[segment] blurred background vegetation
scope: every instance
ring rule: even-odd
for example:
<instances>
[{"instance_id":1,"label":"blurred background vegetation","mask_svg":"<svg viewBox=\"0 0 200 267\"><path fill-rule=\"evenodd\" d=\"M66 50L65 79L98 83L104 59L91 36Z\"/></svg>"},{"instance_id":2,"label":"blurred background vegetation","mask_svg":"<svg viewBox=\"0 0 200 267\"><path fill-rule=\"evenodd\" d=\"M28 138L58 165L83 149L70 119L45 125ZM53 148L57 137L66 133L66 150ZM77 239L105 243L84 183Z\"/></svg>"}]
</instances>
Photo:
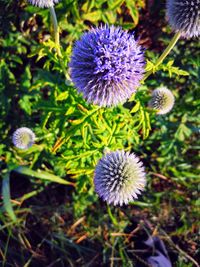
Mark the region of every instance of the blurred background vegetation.
<instances>
[{"instance_id":1,"label":"blurred background vegetation","mask_svg":"<svg viewBox=\"0 0 200 267\"><path fill-rule=\"evenodd\" d=\"M0 266L86 266L149 266L146 259L154 253L143 244L150 236L157 236L165 243L173 267L198 266L198 238L200 201L198 197L200 169L199 163L200 85L200 43L196 40L181 40L170 55L160 67L157 73L151 76L139 89L133 101L125 105L107 109L88 105L76 91L72 84L67 80L65 71L55 50L55 45L51 37L52 29L49 10L36 8L23 1L0 0L0 118L0 180L2 191L0 213ZM90 27L102 24L113 24L134 32L139 41L145 48L149 66L153 63L169 42L173 35L165 19L165 2L156 0L96 0L63 0L55 7L61 32L62 56L62 64L67 68L73 43ZM125 207L109 207L98 198L93 187L93 170L106 147L112 150L125 148L133 151L140 156L146 167L148 183L144 193L138 200ZM167 86L174 93L176 100L175 108L167 116L157 116L146 108L152 90L161 85ZM14 148L11 141L12 133L18 128L23 126L29 127L35 132L38 139L34 146L24 152Z\"/></svg>"}]
</instances>

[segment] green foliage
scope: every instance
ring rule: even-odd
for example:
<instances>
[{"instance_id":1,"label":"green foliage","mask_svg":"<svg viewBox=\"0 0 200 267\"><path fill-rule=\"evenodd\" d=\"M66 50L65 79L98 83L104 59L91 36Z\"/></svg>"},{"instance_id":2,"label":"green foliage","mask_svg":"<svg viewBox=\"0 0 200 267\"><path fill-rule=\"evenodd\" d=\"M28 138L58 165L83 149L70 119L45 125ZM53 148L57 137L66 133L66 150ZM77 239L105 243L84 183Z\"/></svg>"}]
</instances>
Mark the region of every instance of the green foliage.
<instances>
[{"instance_id":1,"label":"green foliage","mask_svg":"<svg viewBox=\"0 0 200 267\"><path fill-rule=\"evenodd\" d=\"M1 141L0 146L0 163L3 201L0 210L0 254L4 256L0 265L36 266L41 263L46 251L51 250L51 256L43 265L57 264L61 266L81 266L131 266L143 260L133 248L137 242L134 235L142 242L150 235L156 232L162 237L162 229L168 232L173 241L174 236L187 251L186 255L168 245L169 252L176 258L174 266L191 266L187 252L195 258L197 252L187 248L196 244L197 217L199 213L198 189L199 179L199 166L198 162L200 109L199 95L200 71L199 42L182 40L168 59L156 67L157 53L146 51L147 59L146 71L152 71L153 75L144 83L125 105L107 109L87 104L71 83L67 66L69 62L73 44L83 32L92 26L104 23L119 25L126 29L134 29L144 19L141 12L147 12L144 0L131 1L127 0L97 0L62 0L56 7L61 32L62 58L59 57L58 48L50 34L54 32L50 24L50 15L48 9L40 9L29 5L25 2L1 1L8 17L1 16L2 27L0 40L1 48L0 71L0 111L1 115L0 130ZM148 181L146 192L138 201L133 202L126 208L108 208L98 200L93 187L93 175L95 166L106 150L123 149L136 152L145 163ZM161 85L165 85L174 92L176 103L174 109L166 116L158 116L147 107L152 90ZM22 126L30 127L36 134L36 144L26 151L13 148L11 137L14 130ZM126 229L132 222L138 224L126 234ZM158 45L170 42L161 38ZM15 9L19 12L16 18ZM23 182L28 184L27 189ZM158 48L156 43L153 47Z\"/></svg>"},{"instance_id":2,"label":"green foliage","mask_svg":"<svg viewBox=\"0 0 200 267\"><path fill-rule=\"evenodd\" d=\"M174 64L174 60L170 60L166 65L164 64L160 64L162 65L157 66L148 60L147 59L146 71L152 71L154 73L160 70L165 71L163 72L168 72L170 79L174 73L174 75L177 75L187 76L190 74L187 71L183 70L178 67L174 67L173 64Z\"/></svg>"}]
</instances>

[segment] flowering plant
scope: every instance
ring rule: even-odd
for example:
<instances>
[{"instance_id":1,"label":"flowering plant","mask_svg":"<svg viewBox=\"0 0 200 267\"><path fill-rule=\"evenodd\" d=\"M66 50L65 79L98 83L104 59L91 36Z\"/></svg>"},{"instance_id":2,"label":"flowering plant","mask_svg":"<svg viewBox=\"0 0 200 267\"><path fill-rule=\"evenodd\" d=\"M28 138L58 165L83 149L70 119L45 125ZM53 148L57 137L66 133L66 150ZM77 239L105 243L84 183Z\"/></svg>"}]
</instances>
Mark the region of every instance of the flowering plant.
<instances>
[{"instance_id":1,"label":"flowering plant","mask_svg":"<svg viewBox=\"0 0 200 267\"><path fill-rule=\"evenodd\" d=\"M39 50L33 51L32 56L38 55L38 59L45 58L46 62L43 66L48 70L55 70L55 74L48 73L48 75L34 81L34 91L42 90L44 82L53 92L47 102L41 95L28 98L27 106L21 99L22 106L26 112L31 114L34 108L41 109L43 118L42 127L40 125L35 129L37 140L44 142L46 134L52 136L47 147L41 143L38 154L47 149L55 164L54 171L60 176L66 173L75 177L81 177L93 175L94 170L99 158L103 155L103 151L107 146L112 152L121 149L132 150L133 145L141 143L141 134L146 140L151 130L151 121L155 114L154 110L159 114L166 114L171 110L174 104L174 96L166 87L160 87L152 92L152 96L148 103L145 98L149 93L149 89L144 83L150 75L159 70L168 71L170 75L174 73L186 76L187 72L173 66L174 61L169 61L167 65L163 63L166 58L181 36L193 37L198 36L199 2L193 0L190 4L186 1L179 2L168 0L166 6L169 22L176 33L167 47L155 63L149 61L145 56L143 47L139 43L139 39L132 33L115 26L107 24L92 28L82 34L74 44L66 43L67 47L65 51L60 43L60 32L54 7L59 1L29 1L34 6L49 8L53 27L53 39L48 39ZM13 142L16 147L27 149L34 144L35 137L28 128L20 128L13 135ZM172 15L180 5L181 17ZM123 202L115 200L115 203L127 203L128 195ZM187 14L188 9L191 14L189 21ZM62 153L62 160L58 157L58 153ZM23 135L21 129L27 129ZM77 139L82 140L76 144ZM89 162L89 168L85 167ZM98 177L101 177L98 170Z\"/></svg>"},{"instance_id":2,"label":"flowering plant","mask_svg":"<svg viewBox=\"0 0 200 267\"><path fill-rule=\"evenodd\" d=\"M172 233L180 243L180 247L184 248L188 239L188 254L192 255L192 249L196 246L195 239L191 241L196 232L198 165L197 150L199 146L198 142L199 104L199 48L199 1L168 1L165 7L161 1L141 1L124 0L94 1L87 0L33 1L2 1L4 7L0 17L1 26L0 95L0 110L1 114L0 133L2 139L0 145L0 162L2 189L0 240L1 263L16 266L69 266L101 266L102 261L106 265L132 266L133 256L138 240L143 244L143 240L154 240L156 245L161 246L162 242L153 239L156 232L162 240L161 226L168 232L174 229ZM154 244L144 248L150 256ZM164 254L169 263L171 254L161 253L160 260ZM153 254L150 260L156 262L157 256ZM182 253L180 259L189 260ZM103 251L98 259L100 246ZM134 228L130 229L128 224L133 224ZM164 250L157 249L156 254Z\"/></svg>"}]
</instances>

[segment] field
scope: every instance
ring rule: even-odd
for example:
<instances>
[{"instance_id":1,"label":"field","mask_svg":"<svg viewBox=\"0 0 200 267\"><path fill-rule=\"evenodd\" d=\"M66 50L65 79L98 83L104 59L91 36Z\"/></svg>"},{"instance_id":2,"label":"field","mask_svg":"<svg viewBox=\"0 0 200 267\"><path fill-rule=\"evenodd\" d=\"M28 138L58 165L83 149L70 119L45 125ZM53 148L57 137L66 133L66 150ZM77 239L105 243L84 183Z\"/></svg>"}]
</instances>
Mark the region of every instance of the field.
<instances>
[{"instance_id":1,"label":"field","mask_svg":"<svg viewBox=\"0 0 200 267\"><path fill-rule=\"evenodd\" d=\"M61 0L54 6L58 22L57 26L54 9L36 7L27 1L0 0L0 184L1 189L0 202L0 266L5 267L137 267L188 267L199 266L199 232L200 210L199 185L200 179L199 151L200 145L200 43L198 38L185 38L174 33L168 22L165 1L151 0ZM77 89L73 77L73 66L71 62L75 43L82 38L84 32L107 25L114 25L134 35L135 39L144 49L145 73L135 93L124 103L108 107L89 103ZM94 182L95 169L100 159L109 152L123 150L136 154L144 165L146 176L146 185L141 194L126 205L114 205L102 200L96 192ZM154 89L165 87L171 91L175 99L174 107L166 114L161 115L149 105ZM26 127L32 130L36 137L33 145L26 149L20 149L13 141L13 133L20 127ZM83 71L88 70L85 64Z\"/></svg>"}]
</instances>

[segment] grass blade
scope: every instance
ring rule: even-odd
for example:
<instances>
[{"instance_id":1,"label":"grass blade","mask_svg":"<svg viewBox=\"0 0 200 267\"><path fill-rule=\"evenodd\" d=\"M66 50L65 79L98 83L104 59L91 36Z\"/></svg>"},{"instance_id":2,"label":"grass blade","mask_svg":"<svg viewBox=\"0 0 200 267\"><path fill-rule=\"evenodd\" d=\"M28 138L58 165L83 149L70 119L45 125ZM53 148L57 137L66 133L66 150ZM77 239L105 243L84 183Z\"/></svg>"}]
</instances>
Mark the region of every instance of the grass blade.
<instances>
[{"instance_id":1,"label":"grass blade","mask_svg":"<svg viewBox=\"0 0 200 267\"><path fill-rule=\"evenodd\" d=\"M69 185L73 185L73 183L67 181L55 175L48 173L49 172L39 170L35 171L30 169L26 167L21 166L14 170L14 171L21 174L26 175L31 177L49 181L61 184Z\"/></svg>"},{"instance_id":2,"label":"grass blade","mask_svg":"<svg viewBox=\"0 0 200 267\"><path fill-rule=\"evenodd\" d=\"M5 210L8 214L11 219L15 222L16 221L16 217L14 212L12 206L10 198L10 177L8 172L4 177L3 180L2 185L2 189L3 203Z\"/></svg>"}]
</instances>

